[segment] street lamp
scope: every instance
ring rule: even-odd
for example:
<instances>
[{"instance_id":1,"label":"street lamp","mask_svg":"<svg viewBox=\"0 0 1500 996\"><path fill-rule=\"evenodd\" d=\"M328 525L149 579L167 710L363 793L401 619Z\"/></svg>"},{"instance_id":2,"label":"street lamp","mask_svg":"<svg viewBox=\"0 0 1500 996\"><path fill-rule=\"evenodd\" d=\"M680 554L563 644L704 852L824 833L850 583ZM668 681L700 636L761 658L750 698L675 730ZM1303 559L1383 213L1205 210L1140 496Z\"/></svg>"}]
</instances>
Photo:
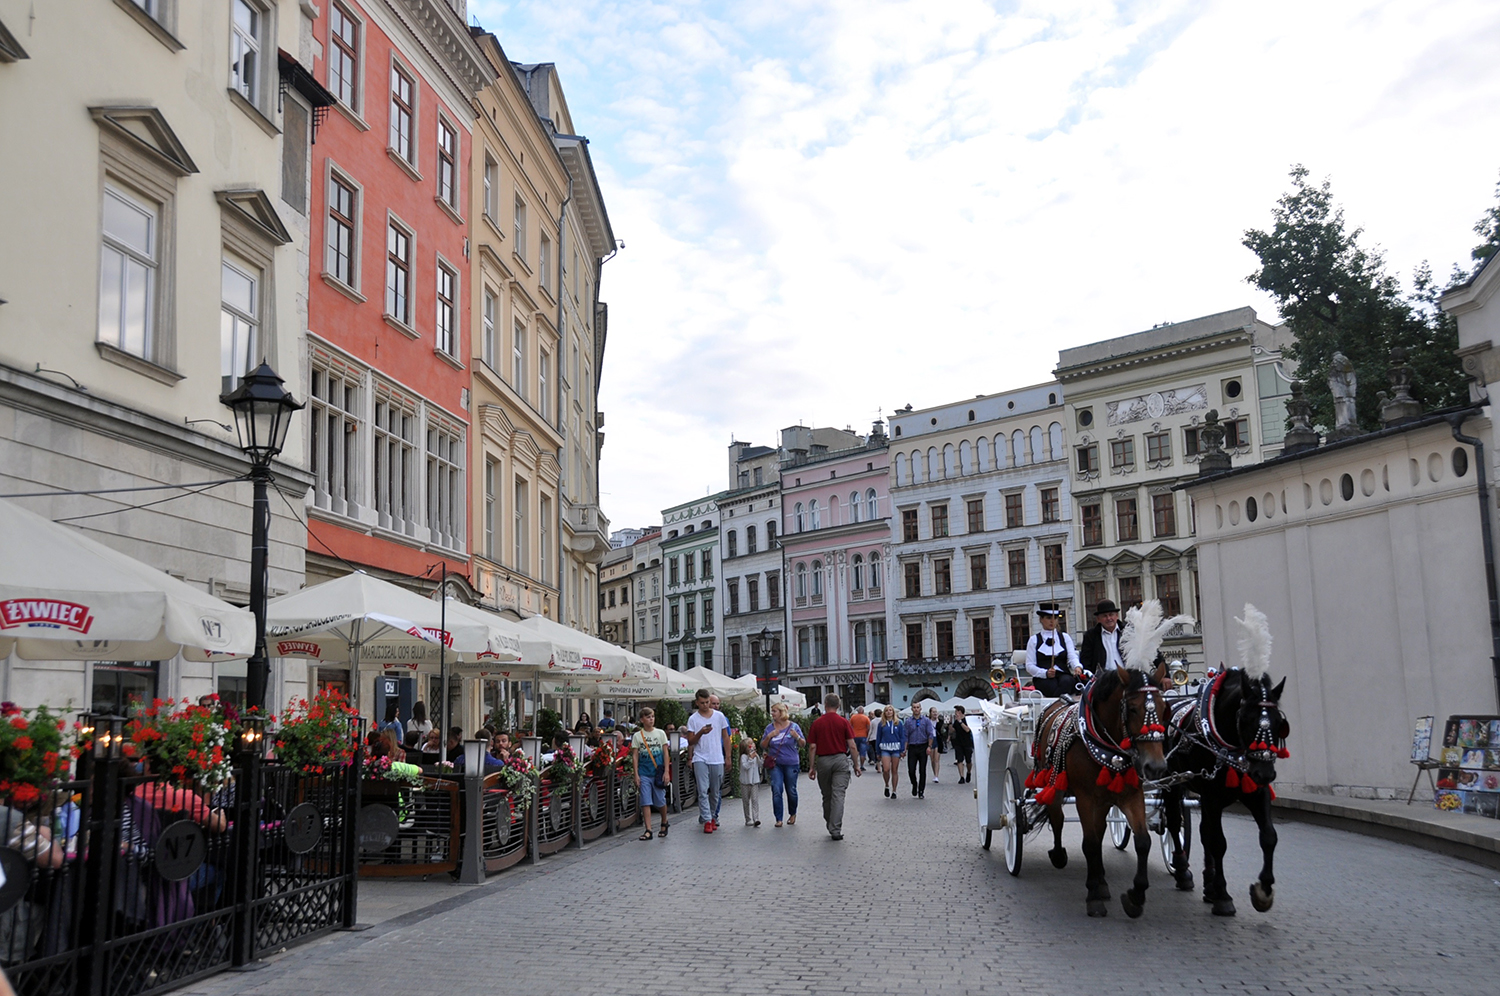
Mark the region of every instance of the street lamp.
<instances>
[{"instance_id":1,"label":"street lamp","mask_svg":"<svg viewBox=\"0 0 1500 996\"><path fill-rule=\"evenodd\" d=\"M760 635L760 647L761 671L760 678L764 691L766 713L768 720L770 715L770 699L772 692L773 665L774 657L771 644L772 635L768 627L763 629Z\"/></svg>"},{"instance_id":2,"label":"street lamp","mask_svg":"<svg viewBox=\"0 0 1500 996\"><path fill-rule=\"evenodd\" d=\"M247 707L264 710L269 674L269 663L266 646L266 618L268 551L270 516L267 485L274 479L270 467L271 460L282 450L293 413L303 408L285 388L283 380L263 361L255 370L243 378L237 388L219 399L233 412L240 445L251 461L251 479L254 486L250 590L251 609L256 618L256 640L254 653L247 665Z\"/></svg>"}]
</instances>

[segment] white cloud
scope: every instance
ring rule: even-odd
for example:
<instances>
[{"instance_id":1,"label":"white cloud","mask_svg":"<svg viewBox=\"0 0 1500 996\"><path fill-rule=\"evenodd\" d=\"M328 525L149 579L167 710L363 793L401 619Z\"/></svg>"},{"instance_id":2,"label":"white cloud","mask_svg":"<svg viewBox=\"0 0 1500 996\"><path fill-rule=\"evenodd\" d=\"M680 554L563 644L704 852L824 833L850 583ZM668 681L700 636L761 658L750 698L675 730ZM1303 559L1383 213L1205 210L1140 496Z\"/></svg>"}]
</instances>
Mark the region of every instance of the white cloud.
<instances>
[{"instance_id":1,"label":"white cloud","mask_svg":"<svg viewBox=\"0 0 1500 996\"><path fill-rule=\"evenodd\" d=\"M617 525L651 524L665 506L725 485L724 448L732 434L770 444L777 428L800 421L865 429L880 409L929 404L1046 379L1059 348L1246 304L1273 318L1272 306L1243 281L1255 260L1239 243L1244 228L1263 225L1294 161L1334 178L1336 196L1401 274L1428 257L1440 273L1468 255L1472 223L1489 203L1500 160L1493 120L1500 89L1500 10L1477 0L1401 3L1018 2L1002 10L978 0L766 4L596 2L555 5L470 4L516 59L557 61L578 128L589 136L616 232L628 245L604 271L612 324L600 400L610 419L602 469L605 509Z\"/></svg>"}]
</instances>

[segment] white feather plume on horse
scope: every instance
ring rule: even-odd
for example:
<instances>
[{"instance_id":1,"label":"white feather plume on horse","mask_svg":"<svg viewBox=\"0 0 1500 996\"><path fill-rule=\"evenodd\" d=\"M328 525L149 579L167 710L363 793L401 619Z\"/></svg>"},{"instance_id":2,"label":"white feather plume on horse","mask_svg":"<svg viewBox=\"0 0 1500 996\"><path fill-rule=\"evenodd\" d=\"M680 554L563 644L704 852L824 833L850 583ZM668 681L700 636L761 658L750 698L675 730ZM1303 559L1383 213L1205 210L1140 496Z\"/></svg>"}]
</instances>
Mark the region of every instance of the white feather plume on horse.
<instances>
[{"instance_id":1,"label":"white feather plume on horse","mask_svg":"<svg viewBox=\"0 0 1500 996\"><path fill-rule=\"evenodd\" d=\"M1192 625L1195 619L1187 615L1178 615L1164 619L1160 601L1154 599L1144 602L1141 606L1130 608L1126 614L1126 623L1120 638L1120 647L1126 667L1149 674L1160 647L1169 631L1177 625Z\"/></svg>"},{"instance_id":2,"label":"white feather plume on horse","mask_svg":"<svg viewBox=\"0 0 1500 996\"><path fill-rule=\"evenodd\" d=\"M1272 637L1266 615L1248 601L1244 608L1244 617L1235 620L1241 628L1238 644L1242 668L1249 677L1257 680L1268 673L1271 659Z\"/></svg>"}]
</instances>

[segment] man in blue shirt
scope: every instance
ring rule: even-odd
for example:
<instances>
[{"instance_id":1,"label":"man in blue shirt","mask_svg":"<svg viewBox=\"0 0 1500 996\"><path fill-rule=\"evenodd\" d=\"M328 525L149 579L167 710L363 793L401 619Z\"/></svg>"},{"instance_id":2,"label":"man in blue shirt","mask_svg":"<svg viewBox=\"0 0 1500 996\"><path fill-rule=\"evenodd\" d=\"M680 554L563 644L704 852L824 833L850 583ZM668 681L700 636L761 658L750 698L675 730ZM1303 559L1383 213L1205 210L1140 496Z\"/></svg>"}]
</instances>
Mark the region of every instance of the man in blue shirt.
<instances>
[{"instance_id":1,"label":"man in blue shirt","mask_svg":"<svg viewBox=\"0 0 1500 996\"><path fill-rule=\"evenodd\" d=\"M923 715L920 704L912 704L912 714L904 721L903 726L907 747L908 776L912 787L912 795L924 799L927 771L928 748L936 743L936 731L934 723Z\"/></svg>"}]
</instances>

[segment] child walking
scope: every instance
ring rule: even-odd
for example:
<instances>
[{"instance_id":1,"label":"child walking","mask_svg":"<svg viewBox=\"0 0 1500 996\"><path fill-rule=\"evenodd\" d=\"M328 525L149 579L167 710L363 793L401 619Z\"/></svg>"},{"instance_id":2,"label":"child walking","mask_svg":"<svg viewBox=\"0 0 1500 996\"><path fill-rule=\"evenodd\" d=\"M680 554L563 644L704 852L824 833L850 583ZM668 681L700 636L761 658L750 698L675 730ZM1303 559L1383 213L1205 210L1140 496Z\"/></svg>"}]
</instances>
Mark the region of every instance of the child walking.
<instances>
[{"instance_id":1,"label":"child walking","mask_svg":"<svg viewBox=\"0 0 1500 996\"><path fill-rule=\"evenodd\" d=\"M752 737L742 737L740 761L740 786L746 826L760 827L758 794L763 780L762 767L762 758L758 755L756 742Z\"/></svg>"}]
</instances>

